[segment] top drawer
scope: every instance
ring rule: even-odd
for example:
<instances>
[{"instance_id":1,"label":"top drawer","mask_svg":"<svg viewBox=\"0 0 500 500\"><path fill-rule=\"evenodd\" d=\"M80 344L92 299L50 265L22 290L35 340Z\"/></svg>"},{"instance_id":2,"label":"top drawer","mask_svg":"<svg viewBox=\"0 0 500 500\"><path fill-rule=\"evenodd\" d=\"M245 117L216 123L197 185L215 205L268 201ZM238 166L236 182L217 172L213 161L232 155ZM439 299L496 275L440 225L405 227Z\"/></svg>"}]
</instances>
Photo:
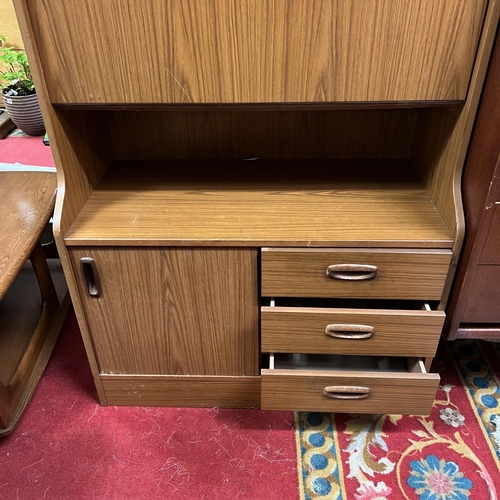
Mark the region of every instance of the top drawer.
<instances>
[{"instance_id":1,"label":"top drawer","mask_svg":"<svg viewBox=\"0 0 500 500\"><path fill-rule=\"evenodd\" d=\"M463 100L466 94L487 0L266 0L85 0L26 0L52 103L223 103L391 101Z\"/></svg>"},{"instance_id":2,"label":"top drawer","mask_svg":"<svg viewBox=\"0 0 500 500\"><path fill-rule=\"evenodd\" d=\"M448 250L332 249L296 249L262 248L262 295L273 297L375 298L384 299L432 300L440 300L451 260L452 252Z\"/></svg>"}]
</instances>

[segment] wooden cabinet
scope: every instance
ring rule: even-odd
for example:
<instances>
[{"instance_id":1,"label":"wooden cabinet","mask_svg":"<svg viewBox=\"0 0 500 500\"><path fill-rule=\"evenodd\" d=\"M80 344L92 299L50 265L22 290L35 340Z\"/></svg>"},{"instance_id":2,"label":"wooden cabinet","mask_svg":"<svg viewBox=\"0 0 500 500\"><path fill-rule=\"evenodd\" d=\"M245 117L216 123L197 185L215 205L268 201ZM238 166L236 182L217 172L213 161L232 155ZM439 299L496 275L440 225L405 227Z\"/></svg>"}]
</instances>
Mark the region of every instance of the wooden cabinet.
<instances>
[{"instance_id":1,"label":"wooden cabinet","mask_svg":"<svg viewBox=\"0 0 500 500\"><path fill-rule=\"evenodd\" d=\"M500 38L497 37L479 109L463 179L463 192L467 231L462 255L447 310L448 316L445 327L445 334L448 339L465 338L481 338L493 340L500 340L500 148Z\"/></svg>"},{"instance_id":2,"label":"wooden cabinet","mask_svg":"<svg viewBox=\"0 0 500 500\"><path fill-rule=\"evenodd\" d=\"M261 406L265 408L368 412L429 412L439 378L425 369L434 354L463 237L463 210L457 189L500 11L499 0L344 0L309 2L301 0L131 1L15 0L58 168L59 186L55 226L58 246L102 404Z\"/></svg>"}]
</instances>

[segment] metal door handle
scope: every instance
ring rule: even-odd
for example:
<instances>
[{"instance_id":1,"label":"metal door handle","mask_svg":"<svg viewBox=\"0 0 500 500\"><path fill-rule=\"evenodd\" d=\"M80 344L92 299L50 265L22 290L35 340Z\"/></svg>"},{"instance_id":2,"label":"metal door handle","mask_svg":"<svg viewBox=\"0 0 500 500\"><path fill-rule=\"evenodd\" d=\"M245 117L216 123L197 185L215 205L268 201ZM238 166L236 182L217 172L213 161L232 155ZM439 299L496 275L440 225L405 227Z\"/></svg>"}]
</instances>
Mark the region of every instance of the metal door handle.
<instances>
[{"instance_id":1,"label":"metal door handle","mask_svg":"<svg viewBox=\"0 0 500 500\"><path fill-rule=\"evenodd\" d=\"M372 265L350 264L338 264L336 265L331 265L327 268L326 273L327 277L332 279L354 281L371 280L376 278L378 274L378 267Z\"/></svg>"},{"instance_id":2,"label":"metal door handle","mask_svg":"<svg viewBox=\"0 0 500 500\"><path fill-rule=\"evenodd\" d=\"M366 399L370 394L370 388L366 387L356 386L328 386L323 389L323 395L328 398L335 399L351 400L360 399Z\"/></svg>"},{"instance_id":3,"label":"metal door handle","mask_svg":"<svg viewBox=\"0 0 500 500\"><path fill-rule=\"evenodd\" d=\"M86 285L89 296L94 297L99 297L101 294L101 283L96 263L93 258L85 257L80 259L80 268L84 281Z\"/></svg>"},{"instance_id":4,"label":"metal door handle","mask_svg":"<svg viewBox=\"0 0 500 500\"><path fill-rule=\"evenodd\" d=\"M372 326L367 325L349 324L330 324L325 329L325 335L330 337L342 339L368 339L372 337L376 329Z\"/></svg>"}]
</instances>

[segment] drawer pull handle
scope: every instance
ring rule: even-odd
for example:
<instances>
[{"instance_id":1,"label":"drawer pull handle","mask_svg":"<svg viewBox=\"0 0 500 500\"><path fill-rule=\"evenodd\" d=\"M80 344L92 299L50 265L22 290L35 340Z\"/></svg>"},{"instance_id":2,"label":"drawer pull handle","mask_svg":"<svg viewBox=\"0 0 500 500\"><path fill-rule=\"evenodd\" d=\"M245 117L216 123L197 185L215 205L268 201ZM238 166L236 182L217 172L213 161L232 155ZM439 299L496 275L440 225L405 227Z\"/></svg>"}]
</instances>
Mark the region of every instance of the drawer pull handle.
<instances>
[{"instance_id":1,"label":"drawer pull handle","mask_svg":"<svg viewBox=\"0 0 500 500\"><path fill-rule=\"evenodd\" d=\"M341 280L356 281L371 280L376 278L378 274L378 267L372 265L350 264L339 264L335 265L330 265L325 272L328 278Z\"/></svg>"},{"instance_id":2,"label":"drawer pull handle","mask_svg":"<svg viewBox=\"0 0 500 500\"><path fill-rule=\"evenodd\" d=\"M368 339L372 337L376 329L372 326L367 325L349 324L330 324L325 329L325 335L333 338L346 339Z\"/></svg>"},{"instance_id":3,"label":"drawer pull handle","mask_svg":"<svg viewBox=\"0 0 500 500\"><path fill-rule=\"evenodd\" d=\"M349 400L366 399L370 394L370 388L366 387L356 386L328 386L323 389L323 395L328 398L335 399Z\"/></svg>"},{"instance_id":4,"label":"drawer pull handle","mask_svg":"<svg viewBox=\"0 0 500 500\"><path fill-rule=\"evenodd\" d=\"M101 283L96 263L93 258L86 257L80 259L80 267L83 278L86 285L89 296L94 297L99 297L101 294Z\"/></svg>"}]
</instances>

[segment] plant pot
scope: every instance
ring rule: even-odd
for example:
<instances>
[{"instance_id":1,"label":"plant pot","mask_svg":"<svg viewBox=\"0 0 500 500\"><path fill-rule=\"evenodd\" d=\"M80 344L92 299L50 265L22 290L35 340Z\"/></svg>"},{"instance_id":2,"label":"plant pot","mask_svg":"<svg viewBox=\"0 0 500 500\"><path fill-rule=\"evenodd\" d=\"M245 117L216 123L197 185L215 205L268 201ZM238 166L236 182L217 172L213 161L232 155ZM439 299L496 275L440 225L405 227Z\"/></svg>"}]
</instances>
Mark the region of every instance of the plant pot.
<instances>
[{"instance_id":1,"label":"plant pot","mask_svg":"<svg viewBox=\"0 0 500 500\"><path fill-rule=\"evenodd\" d=\"M2 94L2 98L6 109L15 125L28 135L33 136L43 135L45 132L45 128L37 96L36 94L25 96L6 96Z\"/></svg>"}]
</instances>

